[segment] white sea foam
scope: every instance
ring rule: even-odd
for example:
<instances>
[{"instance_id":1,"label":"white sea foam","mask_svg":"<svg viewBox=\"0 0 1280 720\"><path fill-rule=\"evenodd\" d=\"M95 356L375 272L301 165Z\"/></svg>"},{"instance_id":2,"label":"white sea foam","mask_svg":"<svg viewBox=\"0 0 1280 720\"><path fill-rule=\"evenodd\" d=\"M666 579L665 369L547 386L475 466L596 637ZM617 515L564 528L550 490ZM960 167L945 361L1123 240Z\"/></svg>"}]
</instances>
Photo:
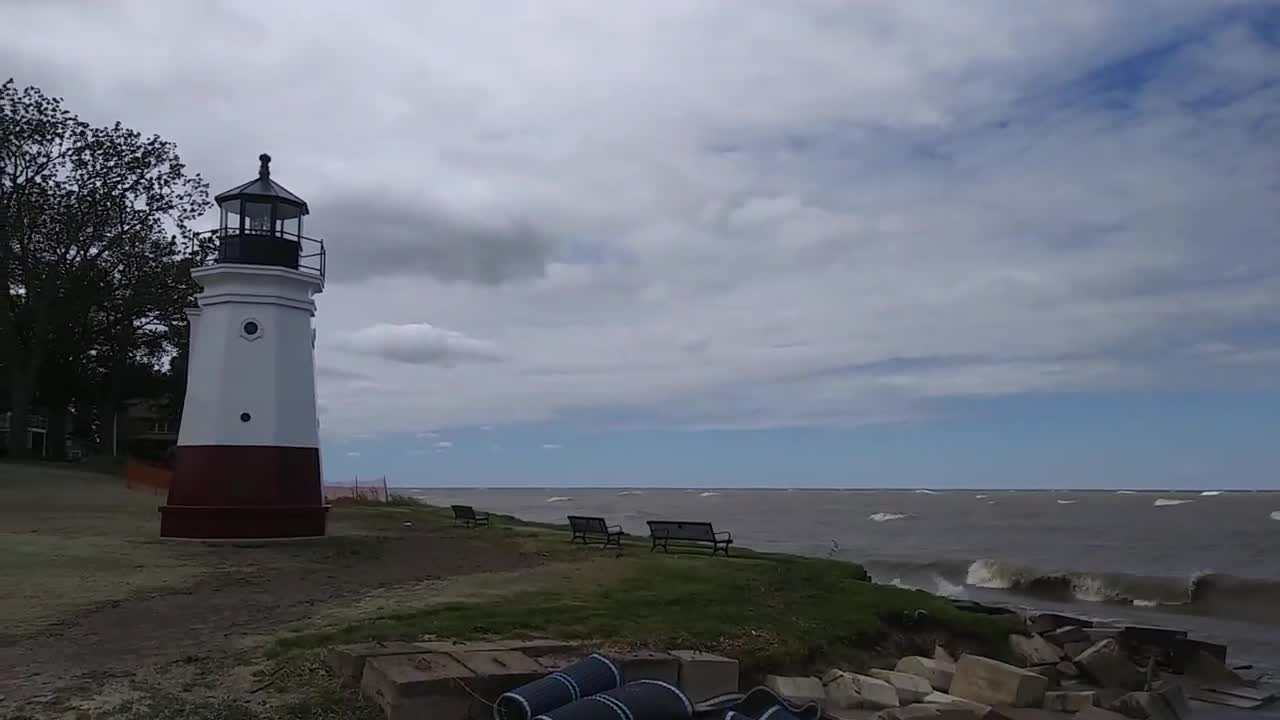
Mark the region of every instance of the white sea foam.
<instances>
[{"instance_id":1,"label":"white sea foam","mask_svg":"<svg viewBox=\"0 0 1280 720\"><path fill-rule=\"evenodd\" d=\"M1160 603L1156 601L1152 600L1138 599L1133 599L1131 604L1137 607L1156 607L1160 605Z\"/></svg>"},{"instance_id":2,"label":"white sea foam","mask_svg":"<svg viewBox=\"0 0 1280 720\"><path fill-rule=\"evenodd\" d=\"M989 497L989 495L983 494L974 495L976 499L985 499Z\"/></svg>"},{"instance_id":3,"label":"white sea foam","mask_svg":"<svg viewBox=\"0 0 1280 720\"><path fill-rule=\"evenodd\" d=\"M1202 496L1217 496L1222 494L1222 491L1203 491L1199 494Z\"/></svg>"},{"instance_id":4,"label":"white sea foam","mask_svg":"<svg viewBox=\"0 0 1280 720\"><path fill-rule=\"evenodd\" d=\"M987 503L989 505L996 505L998 501L994 500L988 500Z\"/></svg>"},{"instance_id":5,"label":"white sea foam","mask_svg":"<svg viewBox=\"0 0 1280 720\"><path fill-rule=\"evenodd\" d=\"M707 497L719 495L720 493L715 492L711 491L707 491L700 493L700 497Z\"/></svg>"},{"instance_id":6,"label":"white sea foam","mask_svg":"<svg viewBox=\"0 0 1280 720\"><path fill-rule=\"evenodd\" d=\"M868 516L868 519L877 522L884 522L902 519L909 517L910 515L906 514L880 512Z\"/></svg>"},{"instance_id":7,"label":"white sea foam","mask_svg":"<svg viewBox=\"0 0 1280 720\"><path fill-rule=\"evenodd\" d=\"M1014 586L1015 575L1008 567L997 561L986 559L979 559L971 564L967 570L965 584L972 586L991 589L1008 589Z\"/></svg>"},{"instance_id":8,"label":"white sea foam","mask_svg":"<svg viewBox=\"0 0 1280 720\"><path fill-rule=\"evenodd\" d=\"M1125 495L1137 494L1136 491L1128 490L1119 490L1118 489L1117 494L1127 494Z\"/></svg>"},{"instance_id":9,"label":"white sea foam","mask_svg":"<svg viewBox=\"0 0 1280 720\"><path fill-rule=\"evenodd\" d=\"M1060 499L1055 501L1057 504L1066 505L1073 504L1077 502L1076 500L1064 500Z\"/></svg>"},{"instance_id":10,"label":"white sea foam","mask_svg":"<svg viewBox=\"0 0 1280 720\"><path fill-rule=\"evenodd\" d=\"M546 499L546 502L550 503L559 502L569 501L574 498L567 496L554 496Z\"/></svg>"},{"instance_id":11,"label":"white sea foam","mask_svg":"<svg viewBox=\"0 0 1280 720\"><path fill-rule=\"evenodd\" d=\"M1153 502L1153 506L1158 507L1175 506L1193 502L1191 499L1181 499L1159 498Z\"/></svg>"},{"instance_id":12,"label":"white sea foam","mask_svg":"<svg viewBox=\"0 0 1280 720\"><path fill-rule=\"evenodd\" d=\"M938 494L935 491L927 489L918 489L913 491L918 494Z\"/></svg>"},{"instance_id":13,"label":"white sea foam","mask_svg":"<svg viewBox=\"0 0 1280 720\"><path fill-rule=\"evenodd\" d=\"M616 494L619 496L627 496L640 495L644 494L643 491L637 490L624 490Z\"/></svg>"},{"instance_id":14,"label":"white sea foam","mask_svg":"<svg viewBox=\"0 0 1280 720\"><path fill-rule=\"evenodd\" d=\"M1273 520L1280 521L1280 510L1271 512L1269 517Z\"/></svg>"}]
</instances>

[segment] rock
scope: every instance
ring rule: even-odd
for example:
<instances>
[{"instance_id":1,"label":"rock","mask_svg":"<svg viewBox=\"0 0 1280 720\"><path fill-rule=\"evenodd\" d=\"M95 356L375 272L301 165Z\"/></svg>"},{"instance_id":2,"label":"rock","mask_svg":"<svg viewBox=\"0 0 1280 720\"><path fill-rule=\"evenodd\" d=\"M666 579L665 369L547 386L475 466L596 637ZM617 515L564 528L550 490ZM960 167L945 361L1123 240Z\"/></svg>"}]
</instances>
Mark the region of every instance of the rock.
<instances>
[{"instance_id":1,"label":"rock","mask_svg":"<svg viewBox=\"0 0 1280 720\"><path fill-rule=\"evenodd\" d=\"M985 718L991 711L991 707L986 704L940 692L934 692L925 698L924 703L963 709L976 718Z\"/></svg>"},{"instance_id":2,"label":"rock","mask_svg":"<svg viewBox=\"0 0 1280 720\"><path fill-rule=\"evenodd\" d=\"M1076 712L1096 704L1096 694L1091 691L1046 691L1043 705L1044 709L1061 712Z\"/></svg>"},{"instance_id":3,"label":"rock","mask_svg":"<svg viewBox=\"0 0 1280 720\"><path fill-rule=\"evenodd\" d=\"M493 649L499 649L519 651L530 657L536 658L552 654L563 655L574 653L590 654L584 651L584 645L580 643L575 643L543 638L526 639L503 640L492 643L499 647Z\"/></svg>"},{"instance_id":4,"label":"rock","mask_svg":"<svg viewBox=\"0 0 1280 720\"><path fill-rule=\"evenodd\" d=\"M1008 641L1012 657L1017 665L1024 667L1055 664L1063 659L1062 650L1052 643L1037 635L1033 636L1009 635Z\"/></svg>"},{"instance_id":5,"label":"rock","mask_svg":"<svg viewBox=\"0 0 1280 720\"><path fill-rule=\"evenodd\" d=\"M1139 690L1145 686L1145 674L1124 655L1115 639L1106 639L1097 643L1089 649L1075 658L1076 665L1088 676L1099 684L1105 687Z\"/></svg>"},{"instance_id":6,"label":"rock","mask_svg":"<svg viewBox=\"0 0 1280 720\"><path fill-rule=\"evenodd\" d=\"M1113 639L1118 637L1122 628L1111 626L1095 626L1088 628L1082 628L1088 641L1095 643L1105 639Z\"/></svg>"},{"instance_id":7,"label":"rock","mask_svg":"<svg viewBox=\"0 0 1280 720\"><path fill-rule=\"evenodd\" d=\"M1055 667L1058 673L1060 680L1079 677L1080 671L1073 662L1064 660L1056 664Z\"/></svg>"},{"instance_id":8,"label":"rock","mask_svg":"<svg viewBox=\"0 0 1280 720\"><path fill-rule=\"evenodd\" d=\"M410 654L420 654L426 651L421 643L397 642L376 642L345 645L330 648L326 653L328 663L343 686L354 687L360 685L365 663L368 658L384 656Z\"/></svg>"},{"instance_id":9,"label":"rock","mask_svg":"<svg viewBox=\"0 0 1280 720\"><path fill-rule=\"evenodd\" d=\"M956 671L956 665L934 659L917 656L908 656L899 660L895 667L896 671L919 676L928 681L933 689L944 692L948 692Z\"/></svg>"},{"instance_id":10,"label":"rock","mask_svg":"<svg viewBox=\"0 0 1280 720\"><path fill-rule=\"evenodd\" d=\"M880 709L898 707L899 703L897 692L893 686L886 682L876 678L838 670L833 670L824 675L822 683L828 708L865 708Z\"/></svg>"},{"instance_id":11,"label":"rock","mask_svg":"<svg viewBox=\"0 0 1280 720\"><path fill-rule=\"evenodd\" d=\"M1087 640L1085 641L1068 643L1063 647L1067 658L1074 659L1097 643Z\"/></svg>"},{"instance_id":12,"label":"rock","mask_svg":"<svg viewBox=\"0 0 1280 720\"><path fill-rule=\"evenodd\" d=\"M739 664L737 660L706 653L688 650L674 650L670 652L679 662L679 687L694 703L699 702L715 696L738 691L739 687Z\"/></svg>"},{"instance_id":13,"label":"rock","mask_svg":"<svg viewBox=\"0 0 1280 720\"><path fill-rule=\"evenodd\" d=\"M1227 666L1217 657L1203 650L1197 650L1195 654L1188 658L1183 658L1181 662L1181 671L1186 675L1202 682L1211 684L1246 685L1245 679Z\"/></svg>"},{"instance_id":14,"label":"rock","mask_svg":"<svg viewBox=\"0 0 1280 720\"><path fill-rule=\"evenodd\" d=\"M424 717L447 719L467 717L471 711L480 712L480 702L468 694L456 680L461 678L469 685L478 678L452 656L442 653L372 657L366 660L360 685L363 696L380 707L388 720L413 720Z\"/></svg>"},{"instance_id":15,"label":"rock","mask_svg":"<svg viewBox=\"0 0 1280 720\"><path fill-rule=\"evenodd\" d=\"M950 695L990 705L1004 704L1016 707L1039 707L1043 702L1048 683L1047 679L1033 672L991 659L973 655L966 655L959 659L950 690Z\"/></svg>"},{"instance_id":16,"label":"rock","mask_svg":"<svg viewBox=\"0 0 1280 720\"><path fill-rule=\"evenodd\" d=\"M813 677L794 677L767 675L763 684L780 696L797 705L803 705L813 701L821 706L826 707L826 694L822 682Z\"/></svg>"},{"instance_id":17,"label":"rock","mask_svg":"<svg viewBox=\"0 0 1280 720\"><path fill-rule=\"evenodd\" d=\"M1161 682L1153 692L1161 697L1179 720L1189 720L1191 713L1191 706L1181 686L1175 683L1167 682Z\"/></svg>"},{"instance_id":18,"label":"rock","mask_svg":"<svg viewBox=\"0 0 1280 720\"><path fill-rule=\"evenodd\" d=\"M888 683L896 690L900 705L906 705L920 702L934 691L928 681L917 675L889 670L873 669L868 672L873 677Z\"/></svg>"},{"instance_id":19,"label":"rock","mask_svg":"<svg viewBox=\"0 0 1280 720\"><path fill-rule=\"evenodd\" d=\"M937 645L934 650L933 659L953 666L956 662L955 658L941 645Z\"/></svg>"},{"instance_id":20,"label":"rock","mask_svg":"<svg viewBox=\"0 0 1280 720\"><path fill-rule=\"evenodd\" d=\"M545 673L541 664L523 653L512 650L453 652L448 654L474 674L480 681L479 687L490 692L495 696L542 677Z\"/></svg>"},{"instance_id":21,"label":"rock","mask_svg":"<svg viewBox=\"0 0 1280 720\"><path fill-rule=\"evenodd\" d=\"M868 708L836 708L824 711L822 717L834 720L875 720L879 713L885 711Z\"/></svg>"},{"instance_id":22,"label":"rock","mask_svg":"<svg viewBox=\"0 0 1280 720\"><path fill-rule=\"evenodd\" d=\"M643 679L661 681L673 685L678 685L680 662L675 656L662 652L640 650L623 653L612 653L608 656L616 663L621 671L624 684Z\"/></svg>"},{"instance_id":23,"label":"rock","mask_svg":"<svg viewBox=\"0 0 1280 720\"><path fill-rule=\"evenodd\" d=\"M1125 720L1127 717L1119 713L1096 706L1089 706L1076 713L1075 720Z\"/></svg>"},{"instance_id":24,"label":"rock","mask_svg":"<svg viewBox=\"0 0 1280 720\"><path fill-rule=\"evenodd\" d=\"M1079 618L1053 613L1040 613L1029 618L1027 625L1029 631L1033 633L1042 634L1067 626L1075 626L1084 628L1090 627L1094 624L1087 619Z\"/></svg>"},{"instance_id":25,"label":"rock","mask_svg":"<svg viewBox=\"0 0 1280 720\"><path fill-rule=\"evenodd\" d=\"M1132 692L1125 695L1111 705L1112 709L1128 717L1138 720L1177 720L1173 712L1157 694L1146 692Z\"/></svg>"},{"instance_id":26,"label":"rock","mask_svg":"<svg viewBox=\"0 0 1280 720\"><path fill-rule=\"evenodd\" d=\"M970 708L954 704L919 703L897 708L893 708L880 711L875 715L875 720L979 720L982 716Z\"/></svg>"},{"instance_id":27,"label":"rock","mask_svg":"<svg viewBox=\"0 0 1280 720\"><path fill-rule=\"evenodd\" d=\"M1064 646L1068 643L1079 642L1088 642L1089 636L1082 627L1072 625L1068 625L1044 634L1043 637L1051 642L1060 646Z\"/></svg>"},{"instance_id":28,"label":"rock","mask_svg":"<svg viewBox=\"0 0 1280 720\"><path fill-rule=\"evenodd\" d=\"M1048 682L1048 688L1052 689L1057 688L1060 684L1061 678L1056 663L1051 665L1040 665L1027 668L1029 670L1045 678Z\"/></svg>"},{"instance_id":29,"label":"rock","mask_svg":"<svg viewBox=\"0 0 1280 720\"><path fill-rule=\"evenodd\" d=\"M483 651L492 651L509 649L500 642L476 641L436 640L415 643L421 648L416 652L423 653L445 653Z\"/></svg>"}]
</instances>

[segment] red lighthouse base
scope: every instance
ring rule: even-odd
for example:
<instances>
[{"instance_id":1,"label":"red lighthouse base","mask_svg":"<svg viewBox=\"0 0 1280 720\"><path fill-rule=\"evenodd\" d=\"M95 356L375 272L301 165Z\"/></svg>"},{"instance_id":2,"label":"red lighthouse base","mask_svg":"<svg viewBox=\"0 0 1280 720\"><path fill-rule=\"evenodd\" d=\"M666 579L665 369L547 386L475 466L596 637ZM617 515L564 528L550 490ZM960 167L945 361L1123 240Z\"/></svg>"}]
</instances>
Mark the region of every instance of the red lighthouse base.
<instances>
[{"instance_id":1,"label":"red lighthouse base","mask_svg":"<svg viewBox=\"0 0 1280 720\"><path fill-rule=\"evenodd\" d=\"M161 508L161 537L196 539L259 539L315 537L325 535L328 506L324 504L317 448L218 445L214 446L179 446L176 450L175 470L166 505Z\"/></svg>"}]
</instances>

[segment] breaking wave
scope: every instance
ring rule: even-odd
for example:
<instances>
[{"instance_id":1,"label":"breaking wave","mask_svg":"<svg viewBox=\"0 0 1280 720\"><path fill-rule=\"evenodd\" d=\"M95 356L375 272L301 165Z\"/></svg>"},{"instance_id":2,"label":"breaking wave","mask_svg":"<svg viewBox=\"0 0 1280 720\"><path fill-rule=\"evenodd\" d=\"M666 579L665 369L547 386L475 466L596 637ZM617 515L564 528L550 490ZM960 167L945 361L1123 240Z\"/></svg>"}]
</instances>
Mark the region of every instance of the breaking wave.
<instances>
[{"instance_id":1,"label":"breaking wave","mask_svg":"<svg viewBox=\"0 0 1280 720\"><path fill-rule=\"evenodd\" d=\"M707 491L700 493L699 497L705 497L716 496L720 494L716 492L710 491Z\"/></svg>"},{"instance_id":2,"label":"breaking wave","mask_svg":"<svg viewBox=\"0 0 1280 720\"><path fill-rule=\"evenodd\" d=\"M1116 493L1119 494L1137 494L1137 492L1136 491L1128 490L1117 490Z\"/></svg>"},{"instance_id":3,"label":"breaking wave","mask_svg":"<svg viewBox=\"0 0 1280 720\"><path fill-rule=\"evenodd\" d=\"M640 495L644 494L643 491L637 490L624 490L616 494L619 496L627 496Z\"/></svg>"},{"instance_id":4,"label":"breaking wave","mask_svg":"<svg viewBox=\"0 0 1280 720\"><path fill-rule=\"evenodd\" d=\"M919 494L929 494L933 495L938 493L935 491L927 489L917 489L912 492Z\"/></svg>"},{"instance_id":5,"label":"breaking wave","mask_svg":"<svg viewBox=\"0 0 1280 720\"><path fill-rule=\"evenodd\" d=\"M1280 521L1280 510L1277 510L1270 513L1269 517L1273 520Z\"/></svg>"},{"instance_id":6,"label":"breaking wave","mask_svg":"<svg viewBox=\"0 0 1280 720\"><path fill-rule=\"evenodd\" d=\"M1151 576L1121 573L1075 572L1049 572L992 559L980 559L970 564L965 572L964 585L1013 592L1054 600L1125 604L1143 607L1169 606L1196 614L1216 616L1280 626L1280 615L1274 611L1280 604L1280 581L1248 578L1209 572L1194 573L1186 577Z\"/></svg>"},{"instance_id":7,"label":"breaking wave","mask_svg":"<svg viewBox=\"0 0 1280 720\"><path fill-rule=\"evenodd\" d=\"M1202 496L1217 496L1223 494L1223 491L1203 491L1199 494Z\"/></svg>"},{"instance_id":8,"label":"breaking wave","mask_svg":"<svg viewBox=\"0 0 1280 720\"><path fill-rule=\"evenodd\" d=\"M1193 500L1187 499L1158 498L1153 502L1153 506L1158 507L1176 506L1193 502Z\"/></svg>"},{"instance_id":9,"label":"breaking wave","mask_svg":"<svg viewBox=\"0 0 1280 720\"><path fill-rule=\"evenodd\" d=\"M569 501L574 498L567 496L553 496L548 498L547 498L545 502L551 503Z\"/></svg>"},{"instance_id":10,"label":"breaking wave","mask_svg":"<svg viewBox=\"0 0 1280 720\"><path fill-rule=\"evenodd\" d=\"M902 519L909 517L910 516L907 514L879 512L868 516L868 519L877 522L884 522Z\"/></svg>"},{"instance_id":11,"label":"breaking wave","mask_svg":"<svg viewBox=\"0 0 1280 720\"><path fill-rule=\"evenodd\" d=\"M1060 499L1055 501L1058 504L1067 505L1076 503L1076 500L1064 500Z\"/></svg>"}]
</instances>

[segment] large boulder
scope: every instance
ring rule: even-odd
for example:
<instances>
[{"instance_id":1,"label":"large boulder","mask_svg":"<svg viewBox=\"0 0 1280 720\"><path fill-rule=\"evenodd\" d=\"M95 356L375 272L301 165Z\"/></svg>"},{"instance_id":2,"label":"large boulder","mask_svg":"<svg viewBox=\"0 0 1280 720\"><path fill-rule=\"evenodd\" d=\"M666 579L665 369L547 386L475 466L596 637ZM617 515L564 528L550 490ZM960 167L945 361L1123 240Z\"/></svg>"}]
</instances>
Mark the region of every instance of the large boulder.
<instances>
[{"instance_id":1,"label":"large boulder","mask_svg":"<svg viewBox=\"0 0 1280 720\"><path fill-rule=\"evenodd\" d=\"M1044 709L1060 712L1077 712L1087 707L1096 705L1096 694L1091 691L1046 691L1043 705Z\"/></svg>"},{"instance_id":2,"label":"large boulder","mask_svg":"<svg viewBox=\"0 0 1280 720\"><path fill-rule=\"evenodd\" d=\"M1049 681L1044 677L1033 672L991 659L973 655L966 655L959 659L949 693L954 696L990 705L1007 705L1015 707L1038 707L1042 705Z\"/></svg>"},{"instance_id":3,"label":"large boulder","mask_svg":"<svg viewBox=\"0 0 1280 720\"><path fill-rule=\"evenodd\" d=\"M797 705L802 705L813 702L825 707L826 695L822 682L814 677L795 677L767 675L763 684L781 697Z\"/></svg>"},{"instance_id":4,"label":"large boulder","mask_svg":"<svg viewBox=\"0 0 1280 720\"><path fill-rule=\"evenodd\" d=\"M1074 662L1086 675L1103 687L1139 690L1145 688L1146 676L1121 650L1119 645L1115 639L1105 639L1097 643L1076 658Z\"/></svg>"},{"instance_id":5,"label":"large boulder","mask_svg":"<svg viewBox=\"0 0 1280 720\"><path fill-rule=\"evenodd\" d=\"M1078 711L1075 715L1075 720L1126 720L1126 716L1111 710L1096 706L1090 706Z\"/></svg>"},{"instance_id":6,"label":"large boulder","mask_svg":"<svg viewBox=\"0 0 1280 720\"><path fill-rule=\"evenodd\" d=\"M956 671L956 665L940 660L918 656L908 656L899 660L894 671L916 675L923 678L930 683L931 687L939 691L948 692Z\"/></svg>"},{"instance_id":7,"label":"large boulder","mask_svg":"<svg viewBox=\"0 0 1280 720\"><path fill-rule=\"evenodd\" d=\"M692 701L697 702L716 696L739 691L739 660L691 650L672 650L670 654L679 661L679 686Z\"/></svg>"},{"instance_id":8,"label":"large boulder","mask_svg":"<svg viewBox=\"0 0 1280 720\"><path fill-rule=\"evenodd\" d=\"M825 675L822 682L825 695L827 708L864 708L881 709L898 707L900 703L896 689L886 681L877 678L833 669Z\"/></svg>"},{"instance_id":9,"label":"large boulder","mask_svg":"<svg viewBox=\"0 0 1280 720\"><path fill-rule=\"evenodd\" d=\"M1065 626L1044 634L1044 638L1060 646L1064 646L1068 643L1077 642L1084 642L1089 640L1089 636L1082 627L1073 625Z\"/></svg>"},{"instance_id":10,"label":"large boulder","mask_svg":"<svg viewBox=\"0 0 1280 720\"><path fill-rule=\"evenodd\" d=\"M1055 664L1063 659L1063 652L1059 647L1039 636L1010 635L1008 639L1011 654L1016 664L1022 667L1028 667Z\"/></svg>"},{"instance_id":11,"label":"large boulder","mask_svg":"<svg viewBox=\"0 0 1280 720\"><path fill-rule=\"evenodd\" d=\"M1068 626L1089 627L1094 624L1089 620L1055 613L1040 613L1028 619L1027 627L1030 632L1040 634L1050 632L1059 628Z\"/></svg>"},{"instance_id":12,"label":"large boulder","mask_svg":"<svg viewBox=\"0 0 1280 720\"><path fill-rule=\"evenodd\" d=\"M934 690L927 680L917 675L882 669L871 669L868 674L875 678L888 683L896 690L900 704L906 705L920 702Z\"/></svg>"},{"instance_id":13,"label":"large boulder","mask_svg":"<svg viewBox=\"0 0 1280 720\"><path fill-rule=\"evenodd\" d=\"M986 718L992 710L990 705L958 697L943 692L934 692L925 698L924 702L942 707L959 708L969 713L976 719Z\"/></svg>"}]
</instances>

